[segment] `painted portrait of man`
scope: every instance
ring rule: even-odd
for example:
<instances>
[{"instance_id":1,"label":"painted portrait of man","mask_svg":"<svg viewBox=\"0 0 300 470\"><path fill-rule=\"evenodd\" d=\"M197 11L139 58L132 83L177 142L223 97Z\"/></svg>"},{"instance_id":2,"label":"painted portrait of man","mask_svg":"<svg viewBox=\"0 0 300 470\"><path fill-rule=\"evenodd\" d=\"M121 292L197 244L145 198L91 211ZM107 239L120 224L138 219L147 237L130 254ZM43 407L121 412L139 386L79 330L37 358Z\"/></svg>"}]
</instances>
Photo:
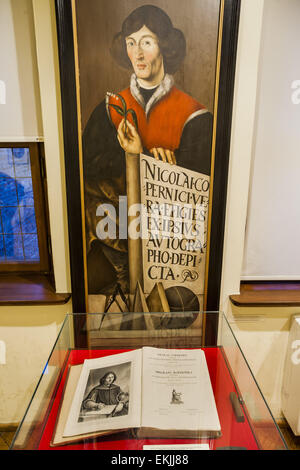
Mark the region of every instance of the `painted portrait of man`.
<instances>
[{"instance_id":1,"label":"painted portrait of man","mask_svg":"<svg viewBox=\"0 0 300 470\"><path fill-rule=\"evenodd\" d=\"M201 100L184 90L182 84L186 81L182 72L182 67L189 54L189 50L184 32L172 20L171 15L158 5L143 4L131 9L127 7L128 14L120 18L119 30L111 35L109 54L120 73L121 88L107 88L102 97L87 115L82 131L86 245L87 261L88 293L94 295L111 294L116 282L120 285L124 293L128 292L128 242L126 238L109 238L100 240L97 234L97 208L101 205L110 204L115 208L117 229L119 222L119 197L126 194L126 180L125 153L148 155L159 161L210 176L213 121L212 110L206 105L207 99ZM176 82L176 77L180 77L180 87ZM214 32L214 42L217 35L217 28ZM127 111L126 117L119 109ZM123 86L125 80L127 76L127 86ZM116 76L111 82L116 82Z\"/></svg>"}]
</instances>

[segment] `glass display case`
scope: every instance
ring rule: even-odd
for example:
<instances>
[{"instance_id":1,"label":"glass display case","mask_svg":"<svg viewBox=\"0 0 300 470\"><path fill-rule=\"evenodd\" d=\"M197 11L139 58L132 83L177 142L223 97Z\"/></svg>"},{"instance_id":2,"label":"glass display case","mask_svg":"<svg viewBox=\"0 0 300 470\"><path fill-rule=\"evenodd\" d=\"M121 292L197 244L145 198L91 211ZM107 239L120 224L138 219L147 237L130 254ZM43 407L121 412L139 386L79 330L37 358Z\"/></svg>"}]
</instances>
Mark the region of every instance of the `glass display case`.
<instances>
[{"instance_id":1,"label":"glass display case","mask_svg":"<svg viewBox=\"0 0 300 470\"><path fill-rule=\"evenodd\" d=\"M257 384L225 315L219 312L186 313L162 313L95 314L67 314L26 412L13 440L11 450L23 449L34 450L66 449L92 450L143 450L147 448L165 446L177 448L181 445L194 447L200 445L209 450L227 449L268 450L285 450L287 446ZM220 423L221 431L217 436L201 435L185 438L168 438L161 436L142 438L128 430L123 430L101 436L87 436L76 441L53 446L53 436L56 431L70 366L82 364L86 359L103 358L124 352L132 351L147 346L166 349L195 350L199 349L204 352L216 407ZM208 322L214 325L218 324L218 341L216 345L206 345L202 333L207 327ZM79 324L83 335L87 337L87 348L77 347L74 331L78 330Z\"/></svg>"}]
</instances>

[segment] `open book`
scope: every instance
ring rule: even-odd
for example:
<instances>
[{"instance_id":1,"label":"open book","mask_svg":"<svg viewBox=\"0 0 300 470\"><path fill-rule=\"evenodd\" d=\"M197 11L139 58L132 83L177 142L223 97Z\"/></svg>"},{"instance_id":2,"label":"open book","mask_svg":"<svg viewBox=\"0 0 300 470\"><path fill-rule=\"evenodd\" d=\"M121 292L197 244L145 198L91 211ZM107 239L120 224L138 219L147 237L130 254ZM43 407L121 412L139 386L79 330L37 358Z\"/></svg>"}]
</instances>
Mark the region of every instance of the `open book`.
<instances>
[{"instance_id":1,"label":"open book","mask_svg":"<svg viewBox=\"0 0 300 470\"><path fill-rule=\"evenodd\" d=\"M202 350L168 349L145 347L140 349L95 359L86 359L82 365L70 367L61 407L51 445L60 445L89 438L131 429L137 438L155 437L160 438L185 438L220 437L221 429L204 352Z\"/></svg>"}]
</instances>

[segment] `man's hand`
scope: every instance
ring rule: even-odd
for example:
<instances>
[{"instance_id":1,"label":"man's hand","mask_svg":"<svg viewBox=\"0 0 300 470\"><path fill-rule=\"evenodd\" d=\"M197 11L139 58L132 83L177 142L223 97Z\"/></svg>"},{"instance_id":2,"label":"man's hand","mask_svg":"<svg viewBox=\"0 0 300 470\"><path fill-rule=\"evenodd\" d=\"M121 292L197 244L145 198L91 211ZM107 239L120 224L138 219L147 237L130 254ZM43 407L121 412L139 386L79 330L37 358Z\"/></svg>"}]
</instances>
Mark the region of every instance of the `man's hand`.
<instances>
[{"instance_id":1,"label":"man's hand","mask_svg":"<svg viewBox=\"0 0 300 470\"><path fill-rule=\"evenodd\" d=\"M114 413L118 413L118 412L122 411L122 410L124 406L125 405L121 402L119 402L116 407L114 411Z\"/></svg>"},{"instance_id":2,"label":"man's hand","mask_svg":"<svg viewBox=\"0 0 300 470\"><path fill-rule=\"evenodd\" d=\"M105 404L100 402L100 403L97 404L97 409L100 410L104 408L105 406Z\"/></svg>"},{"instance_id":3,"label":"man's hand","mask_svg":"<svg viewBox=\"0 0 300 470\"><path fill-rule=\"evenodd\" d=\"M170 150L161 148L152 148L150 151L157 160L162 160L165 162L167 162L172 165L175 164L176 166L176 158L174 152Z\"/></svg>"},{"instance_id":4,"label":"man's hand","mask_svg":"<svg viewBox=\"0 0 300 470\"><path fill-rule=\"evenodd\" d=\"M126 153L139 154L143 152L143 148L141 140L139 135L137 131L133 125L127 120L125 125L124 117L118 126L118 130L117 137L119 142L121 146Z\"/></svg>"}]
</instances>

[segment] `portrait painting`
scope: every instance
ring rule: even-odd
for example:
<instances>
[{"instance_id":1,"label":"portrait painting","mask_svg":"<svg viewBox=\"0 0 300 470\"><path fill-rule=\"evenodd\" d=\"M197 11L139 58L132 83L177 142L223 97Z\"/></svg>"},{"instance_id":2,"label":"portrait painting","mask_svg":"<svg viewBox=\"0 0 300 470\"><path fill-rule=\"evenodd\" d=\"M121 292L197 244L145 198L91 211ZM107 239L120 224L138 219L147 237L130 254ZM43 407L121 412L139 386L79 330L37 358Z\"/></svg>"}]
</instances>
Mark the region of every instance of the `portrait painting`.
<instances>
[{"instance_id":1,"label":"portrait painting","mask_svg":"<svg viewBox=\"0 0 300 470\"><path fill-rule=\"evenodd\" d=\"M206 311L208 305L209 273L211 258L213 207L215 170L219 168L216 153L218 137L220 79L222 70L222 46L224 15L231 16L234 0L153 0L149 2L138 0L71 0L71 10L75 76L78 142L78 171L81 209L80 232L82 240L82 272L86 311L90 313L119 314L121 319L129 312L186 312L186 322L180 325L175 322L173 328L190 326L194 319L189 313ZM224 152L223 168L229 156ZM167 321L168 327L172 329L172 321ZM138 323L137 329L145 327ZM114 315L113 325L118 317Z\"/></svg>"}]
</instances>

